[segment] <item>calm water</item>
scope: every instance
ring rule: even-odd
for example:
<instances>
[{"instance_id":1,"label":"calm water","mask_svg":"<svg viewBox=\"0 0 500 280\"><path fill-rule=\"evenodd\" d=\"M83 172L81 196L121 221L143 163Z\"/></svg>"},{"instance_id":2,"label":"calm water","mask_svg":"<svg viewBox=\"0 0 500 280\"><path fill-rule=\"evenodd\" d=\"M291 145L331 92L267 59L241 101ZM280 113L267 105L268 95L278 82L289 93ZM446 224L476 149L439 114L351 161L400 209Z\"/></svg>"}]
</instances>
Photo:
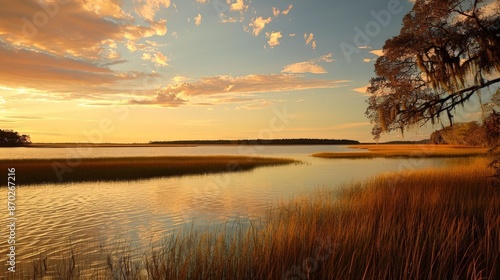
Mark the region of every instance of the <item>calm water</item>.
<instances>
[{"instance_id":1,"label":"calm water","mask_svg":"<svg viewBox=\"0 0 500 280\"><path fill-rule=\"evenodd\" d=\"M273 156L282 156L302 160L307 164L258 168L249 172L153 179L128 182L73 183L60 185L19 186L17 196L17 250L18 260L25 261L43 252L57 256L71 249L68 244L85 246L85 254L99 251L101 244L111 244L121 241L127 242L127 246L144 251L174 229L187 224L214 224L237 220L249 220L262 215L263 211L280 200L285 200L318 188L339 188L344 183L363 179L383 172L450 165L450 159L359 159L355 160L341 159L321 159L309 157L312 153L322 151L347 151L352 149L341 146L239 146L203 146L199 147L134 148L93 148L82 157L155 156L161 155L250 154ZM75 157L75 150L62 148L1 149L1 158L56 158ZM7 190L3 187L5 194L0 197L0 205L6 205ZM8 236L6 228L2 226L1 235ZM1 211L5 222L7 215L6 211Z\"/></svg>"}]
</instances>

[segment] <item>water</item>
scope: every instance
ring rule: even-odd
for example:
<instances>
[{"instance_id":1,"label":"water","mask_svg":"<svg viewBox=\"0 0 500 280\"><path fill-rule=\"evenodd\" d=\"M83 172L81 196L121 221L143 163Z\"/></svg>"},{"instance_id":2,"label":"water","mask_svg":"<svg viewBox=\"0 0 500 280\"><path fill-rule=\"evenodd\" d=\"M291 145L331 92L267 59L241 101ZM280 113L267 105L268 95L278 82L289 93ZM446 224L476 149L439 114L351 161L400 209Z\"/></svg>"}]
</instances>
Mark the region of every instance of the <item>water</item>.
<instances>
[{"instance_id":1,"label":"water","mask_svg":"<svg viewBox=\"0 0 500 280\"><path fill-rule=\"evenodd\" d=\"M114 147L110 148L102 147L85 147L63 148L26 148L22 147L4 148L0 149L0 159L15 159L38 158L85 158L108 157L120 157L127 156L134 157L157 156L194 155L252 155L252 154L268 156L283 155L307 155L318 152L363 151L358 149L351 149L346 146L325 145L303 146L240 146L205 145L201 146L175 147Z\"/></svg>"},{"instance_id":2,"label":"water","mask_svg":"<svg viewBox=\"0 0 500 280\"><path fill-rule=\"evenodd\" d=\"M20 262L26 262L42 252L56 256L69 252L71 245L83 244L86 255L98 252L102 244L124 242L137 252L142 252L182 225L224 223L228 221L253 219L259 217L269 207L281 200L286 200L319 188L340 188L342 184L363 179L387 171L442 166L450 163L448 159L324 159L309 157L311 153L323 151L348 151L353 149L341 146L201 146L194 147L118 148L91 148L85 157L153 156L166 155L250 154L286 157L302 160L306 164L259 168L247 172L151 179L128 182L109 182L71 183L59 185L49 184L38 186L19 186L17 196L17 242L16 253ZM60 148L39 148L19 149L2 149L1 158L66 158L73 153L72 149ZM0 199L0 205L6 205L6 188ZM2 227L1 236L8 236L6 228ZM7 217L6 211L1 211L5 221Z\"/></svg>"}]
</instances>

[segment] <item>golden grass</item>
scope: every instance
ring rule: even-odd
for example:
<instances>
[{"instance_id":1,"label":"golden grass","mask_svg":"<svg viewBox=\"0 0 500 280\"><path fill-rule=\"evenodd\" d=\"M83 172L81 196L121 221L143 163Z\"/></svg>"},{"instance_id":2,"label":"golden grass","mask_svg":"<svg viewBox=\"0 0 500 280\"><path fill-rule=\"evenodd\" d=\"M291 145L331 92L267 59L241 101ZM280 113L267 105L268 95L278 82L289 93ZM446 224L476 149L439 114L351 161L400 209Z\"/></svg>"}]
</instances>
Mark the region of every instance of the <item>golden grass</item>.
<instances>
[{"instance_id":1,"label":"golden grass","mask_svg":"<svg viewBox=\"0 0 500 280\"><path fill-rule=\"evenodd\" d=\"M217 230L201 232L191 228L166 238L164 245L144 255L140 261L134 261L126 254L109 257L106 272L99 275L104 279L448 279L500 279L500 194L490 187L487 176L492 173L484 167L486 159L478 159L474 164L445 170L424 170L379 176L366 182L349 185L341 191L322 190L289 202L284 202L269 211L261 223L228 225Z\"/></svg>"},{"instance_id":2,"label":"golden grass","mask_svg":"<svg viewBox=\"0 0 500 280\"><path fill-rule=\"evenodd\" d=\"M401 145L393 145L381 144L377 145L373 144L374 145L364 145L350 146L350 148L365 149L369 152L326 152L316 153L312 155L313 157L326 158L352 158L350 159L362 158L393 157L420 158L441 157L457 157L480 156L486 156L489 148L472 147L468 146L446 145L439 145L423 144L413 145L409 144Z\"/></svg>"},{"instance_id":3,"label":"golden grass","mask_svg":"<svg viewBox=\"0 0 500 280\"><path fill-rule=\"evenodd\" d=\"M8 160L0 162L0 169L16 168L17 179L16 183L21 184L62 183L67 182L132 180L149 178L226 172L245 171L261 166L267 166L298 163L294 160L282 158L273 158L242 156L163 156L161 157L134 157L112 158L59 159L32 159Z\"/></svg>"},{"instance_id":4,"label":"golden grass","mask_svg":"<svg viewBox=\"0 0 500 280\"><path fill-rule=\"evenodd\" d=\"M101 148L124 147L132 147L137 148L144 147L148 148L155 147L195 147L200 145L182 144L160 144L138 143L35 143L25 147L28 148Z\"/></svg>"}]
</instances>

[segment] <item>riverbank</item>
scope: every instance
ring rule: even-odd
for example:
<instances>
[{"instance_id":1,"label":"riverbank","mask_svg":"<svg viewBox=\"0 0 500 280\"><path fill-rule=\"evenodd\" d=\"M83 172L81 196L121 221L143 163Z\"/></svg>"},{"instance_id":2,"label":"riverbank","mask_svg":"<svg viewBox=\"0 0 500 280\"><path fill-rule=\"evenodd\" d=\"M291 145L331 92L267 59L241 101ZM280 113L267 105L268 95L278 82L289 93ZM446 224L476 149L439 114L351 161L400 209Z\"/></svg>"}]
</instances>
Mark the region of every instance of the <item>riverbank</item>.
<instances>
[{"instance_id":1,"label":"riverbank","mask_svg":"<svg viewBox=\"0 0 500 280\"><path fill-rule=\"evenodd\" d=\"M346 152L338 152L334 153L330 152L325 152L312 154L313 157L324 158L348 158L352 159L361 158L375 158L379 157L392 158L396 157L409 158L421 158L444 157L460 157L487 156L488 148L473 147L469 146L445 145L417 144L385 144L381 145L371 144L369 145L363 145L349 146L349 148L358 149L363 149L368 151Z\"/></svg>"},{"instance_id":2,"label":"riverbank","mask_svg":"<svg viewBox=\"0 0 500 280\"><path fill-rule=\"evenodd\" d=\"M347 185L340 191L324 189L288 202L283 202L271 209L259 222L243 225L228 224L217 230L197 231L189 227L166 238L163 247L144 254L140 260L133 260L131 252L110 253L104 270L95 269L89 277L98 276L103 279L114 279L117 275L125 279L499 279L500 272L500 193L490 186L488 177L493 173L485 167L487 160L481 158L467 165L445 169L431 169L381 175L364 182ZM58 268L61 275L72 276L80 268L87 267L92 268L91 264L79 265L71 261L75 257L67 257ZM44 268L42 264L52 262L41 259L39 266L35 261L33 267L39 267L36 277L53 274L54 268Z\"/></svg>"},{"instance_id":3,"label":"riverbank","mask_svg":"<svg viewBox=\"0 0 500 280\"><path fill-rule=\"evenodd\" d=\"M258 167L299 163L295 160L282 158L253 157L248 156L170 156L166 157L137 157L103 158L65 159L33 159L5 160L0 163L0 169L15 168L17 176L16 183L24 185L33 184L96 181L121 181L162 177L228 172L246 171Z\"/></svg>"}]
</instances>

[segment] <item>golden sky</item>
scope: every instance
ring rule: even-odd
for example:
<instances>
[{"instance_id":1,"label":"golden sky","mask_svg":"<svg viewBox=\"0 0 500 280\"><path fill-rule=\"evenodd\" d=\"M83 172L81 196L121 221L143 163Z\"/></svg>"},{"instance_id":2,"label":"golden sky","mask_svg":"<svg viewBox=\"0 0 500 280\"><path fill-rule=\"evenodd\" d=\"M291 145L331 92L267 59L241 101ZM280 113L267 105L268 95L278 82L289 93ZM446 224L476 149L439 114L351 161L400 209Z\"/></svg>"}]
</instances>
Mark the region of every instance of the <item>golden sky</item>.
<instances>
[{"instance_id":1,"label":"golden sky","mask_svg":"<svg viewBox=\"0 0 500 280\"><path fill-rule=\"evenodd\" d=\"M31 136L33 142L147 142L151 140L271 138L345 138L371 142L371 126L363 115L366 108L364 91L373 72L373 65L386 39L398 34L402 17L413 7L409 0L343 1L314 0L308 1L191 0L187 1L153 0L39 0L4 1L0 13L0 129L12 129ZM433 127L426 127L405 136L409 140L426 138ZM471 106L458 116L470 120L477 112L477 106ZM399 134L383 136L382 140L402 139Z\"/></svg>"}]
</instances>

